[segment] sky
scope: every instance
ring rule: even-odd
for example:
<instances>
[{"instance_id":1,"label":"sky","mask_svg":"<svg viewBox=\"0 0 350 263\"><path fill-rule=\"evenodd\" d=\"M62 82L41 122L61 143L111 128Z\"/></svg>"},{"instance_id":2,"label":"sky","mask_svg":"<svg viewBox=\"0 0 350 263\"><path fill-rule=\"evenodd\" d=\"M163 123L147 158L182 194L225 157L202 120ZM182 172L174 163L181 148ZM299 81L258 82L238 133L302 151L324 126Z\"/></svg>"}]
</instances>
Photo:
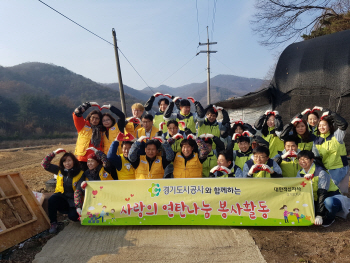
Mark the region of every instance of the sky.
<instances>
[{"instance_id":1,"label":"sky","mask_svg":"<svg viewBox=\"0 0 350 263\"><path fill-rule=\"evenodd\" d=\"M148 86L155 87L162 85L177 87L192 83L201 83L207 80L207 56L204 52L196 57L196 53L208 47L204 46L198 47L198 43L207 41L207 27L208 25L210 42L219 42L210 48L218 52L211 55L210 66L211 77L221 74L227 74L251 78L264 78L269 70L276 62L276 50L270 50L266 47L260 46L258 36L253 34L250 22L255 11L253 0L179 0L75 0L41 0L45 3L107 41L105 41L86 31L37 0L2 0L0 4L0 36L0 66L8 67L27 62L42 62L61 66L99 83L117 83L118 79L113 45L112 28L115 28L118 41L118 46L125 56L119 53L123 83L135 89L142 89ZM215 1L217 9L214 13Z\"/></svg>"}]
</instances>

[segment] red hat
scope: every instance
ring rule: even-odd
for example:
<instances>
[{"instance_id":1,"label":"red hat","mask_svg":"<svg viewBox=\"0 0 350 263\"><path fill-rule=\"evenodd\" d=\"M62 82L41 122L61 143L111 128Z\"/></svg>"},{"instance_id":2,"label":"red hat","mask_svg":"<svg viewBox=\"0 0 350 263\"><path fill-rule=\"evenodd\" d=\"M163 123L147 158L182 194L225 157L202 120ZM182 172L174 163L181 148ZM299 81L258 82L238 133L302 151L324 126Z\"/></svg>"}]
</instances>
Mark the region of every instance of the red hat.
<instances>
[{"instance_id":1,"label":"red hat","mask_svg":"<svg viewBox=\"0 0 350 263\"><path fill-rule=\"evenodd\" d=\"M100 161L97 157L95 153L90 153L87 157L87 161L89 159L93 159L97 161L97 162L101 162Z\"/></svg>"}]
</instances>

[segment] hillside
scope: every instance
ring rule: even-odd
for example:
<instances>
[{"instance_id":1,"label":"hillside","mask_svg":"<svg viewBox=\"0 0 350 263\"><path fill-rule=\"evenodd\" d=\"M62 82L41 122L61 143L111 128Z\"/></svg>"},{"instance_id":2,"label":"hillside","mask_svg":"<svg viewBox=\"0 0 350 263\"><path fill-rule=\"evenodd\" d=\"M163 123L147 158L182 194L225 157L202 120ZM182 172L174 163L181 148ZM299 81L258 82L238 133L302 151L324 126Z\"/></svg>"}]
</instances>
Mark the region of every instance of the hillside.
<instances>
[{"instance_id":1,"label":"hillside","mask_svg":"<svg viewBox=\"0 0 350 263\"><path fill-rule=\"evenodd\" d=\"M253 78L247 78L230 75L218 75L211 79L211 102L214 103L220 101L225 100L231 97L238 97L255 90L259 89L263 81L264 80ZM175 96L179 96L185 98L192 96L197 100L201 102L203 105L207 105L207 86L206 81L202 83L194 83L175 88L164 85L162 85L157 88L153 87L154 92L160 92L164 94L168 93ZM129 94L136 98L146 100L150 97L153 93L148 87L141 90L137 90L124 85L124 91ZM111 84L105 84L106 86L119 91L118 83L113 83Z\"/></svg>"}]
</instances>

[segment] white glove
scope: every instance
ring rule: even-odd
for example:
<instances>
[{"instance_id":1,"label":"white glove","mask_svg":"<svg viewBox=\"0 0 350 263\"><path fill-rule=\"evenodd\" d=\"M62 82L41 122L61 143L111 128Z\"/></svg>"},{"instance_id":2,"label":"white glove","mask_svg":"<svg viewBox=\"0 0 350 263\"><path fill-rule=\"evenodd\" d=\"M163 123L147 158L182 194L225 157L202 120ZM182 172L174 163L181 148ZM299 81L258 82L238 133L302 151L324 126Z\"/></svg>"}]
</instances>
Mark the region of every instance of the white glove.
<instances>
[{"instance_id":1,"label":"white glove","mask_svg":"<svg viewBox=\"0 0 350 263\"><path fill-rule=\"evenodd\" d=\"M213 138L215 136L211 134L206 134L206 138Z\"/></svg>"},{"instance_id":2,"label":"white glove","mask_svg":"<svg viewBox=\"0 0 350 263\"><path fill-rule=\"evenodd\" d=\"M175 97L173 100L174 104L178 99L183 99L180 97Z\"/></svg>"},{"instance_id":3,"label":"white glove","mask_svg":"<svg viewBox=\"0 0 350 263\"><path fill-rule=\"evenodd\" d=\"M280 114L279 113L278 111L277 111L272 111L272 112L275 116Z\"/></svg>"},{"instance_id":4,"label":"white glove","mask_svg":"<svg viewBox=\"0 0 350 263\"><path fill-rule=\"evenodd\" d=\"M88 150L90 150L94 151L95 154L98 150L97 149L93 147L89 147L89 148L86 149Z\"/></svg>"},{"instance_id":5,"label":"white glove","mask_svg":"<svg viewBox=\"0 0 350 263\"><path fill-rule=\"evenodd\" d=\"M159 131L162 131L164 126L166 123L165 122L161 122L160 124L159 122Z\"/></svg>"},{"instance_id":6,"label":"white glove","mask_svg":"<svg viewBox=\"0 0 350 263\"><path fill-rule=\"evenodd\" d=\"M82 209L81 208L77 208L76 210L79 216L82 216Z\"/></svg>"},{"instance_id":7,"label":"white glove","mask_svg":"<svg viewBox=\"0 0 350 263\"><path fill-rule=\"evenodd\" d=\"M301 111L301 115L304 115L312 111L311 110L311 109L308 108L306 109L302 112Z\"/></svg>"},{"instance_id":8,"label":"white glove","mask_svg":"<svg viewBox=\"0 0 350 263\"><path fill-rule=\"evenodd\" d=\"M156 93L152 96L157 97L163 95L162 93L158 92Z\"/></svg>"},{"instance_id":9,"label":"white glove","mask_svg":"<svg viewBox=\"0 0 350 263\"><path fill-rule=\"evenodd\" d=\"M59 148L54 151L52 152L56 155L62 152L66 152L63 148Z\"/></svg>"},{"instance_id":10,"label":"white glove","mask_svg":"<svg viewBox=\"0 0 350 263\"><path fill-rule=\"evenodd\" d=\"M264 114L267 115L271 114L272 111L267 110Z\"/></svg>"},{"instance_id":11,"label":"white glove","mask_svg":"<svg viewBox=\"0 0 350 263\"><path fill-rule=\"evenodd\" d=\"M141 142L146 139L148 139L150 138L146 136L142 136L140 137L139 137L137 141L140 142Z\"/></svg>"},{"instance_id":12,"label":"white glove","mask_svg":"<svg viewBox=\"0 0 350 263\"><path fill-rule=\"evenodd\" d=\"M107 104L109 105L104 105L101 107L101 111L103 109L110 109L111 105L112 104Z\"/></svg>"},{"instance_id":13,"label":"white glove","mask_svg":"<svg viewBox=\"0 0 350 263\"><path fill-rule=\"evenodd\" d=\"M254 170L256 169L258 165L256 164L252 165L252 166L249 171L248 173L249 175L253 175L254 174Z\"/></svg>"},{"instance_id":14,"label":"white glove","mask_svg":"<svg viewBox=\"0 0 350 263\"><path fill-rule=\"evenodd\" d=\"M171 138L178 140L176 139L181 139L179 138L183 139L184 138L182 134L178 133L176 134Z\"/></svg>"},{"instance_id":15,"label":"white glove","mask_svg":"<svg viewBox=\"0 0 350 263\"><path fill-rule=\"evenodd\" d=\"M313 110L316 110L323 111L323 107L315 106L314 106Z\"/></svg>"},{"instance_id":16,"label":"white glove","mask_svg":"<svg viewBox=\"0 0 350 263\"><path fill-rule=\"evenodd\" d=\"M151 139L155 139L161 142L162 143L164 143L164 138L159 136L156 136Z\"/></svg>"},{"instance_id":17,"label":"white glove","mask_svg":"<svg viewBox=\"0 0 350 263\"><path fill-rule=\"evenodd\" d=\"M268 165L264 164L262 166L264 170L265 171L271 174L273 173L272 167L271 169Z\"/></svg>"},{"instance_id":18,"label":"white glove","mask_svg":"<svg viewBox=\"0 0 350 263\"><path fill-rule=\"evenodd\" d=\"M234 133L232 137L232 140L238 140L236 139L242 135L238 133Z\"/></svg>"},{"instance_id":19,"label":"white glove","mask_svg":"<svg viewBox=\"0 0 350 263\"><path fill-rule=\"evenodd\" d=\"M193 134L189 134L187 137L187 139L191 139L196 140L197 137Z\"/></svg>"},{"instance_id":20,"label":"white glove","mask_svg":"<svg viewBox=\"0 0 350 263\"><path fill-rule=\"evenodd\" d=\"M312 180L314 176L313 174L306 174L305 173L304 178L308 180Z\"/></svg>"},{"instance_id":21,"label":"white glove","mask_svg":"<svg viewBox=\"0 0 350 263\"><path fill-rule=\"evenodd\" d=\"M85 181L84 180L81 184L81 187L84 191L87 185L87 182Z\"/></svg>"},{"instance_id":22,"label":"white glove","mask_svg":"<svg viewBox=\"0 0 350 263\"><path fill-rule=\"evenodd\" d=\"M296 123L302 122L303 121L299 118L295 118L290 122L294 125Z\"/></svg>"},{"instance_id":23,"label":"white glove","mask_svg":"<svg viewBox=\"0 0 350 263\"><path fill-rule=\"evenodd\" d=\"M220 166L218 165L214 167L210 170L210 173L214 173L219 170Z\"/></svg>"},{"instance_id":24,"label":"white glove","mask_svg":"<svg viewBox=\"0 0 350 263\"><path fill-rule=\"evenodd\" d=\"M321 118L329 115L329 111L325 112L324 112L321 117Z\"/></svg>"},{"instance_id":25,"label":"white glove","mask_svg":"<svg viewBox=\"0 0 350 263\"><path fill-rule=\"evenodd\" d=\"M181 124L183 129L187 128L186 127L186 123L183 121L179 121L178 124L180 125Z\"/></svg>"},{"instance_id":26,"label":"white glove","mask_svg":"<svg viewBox=\"0 0 350 263\"><path fill-rule=\"evenodd\" d=\"M316 216L314 223L316 225L322 225L323 221L322 216Z\"/></svg>"},{"instance_id":27,"label":"white glove","mask_svg":"<svg viewBox=\"0 0 350 263\"><path fill-rule=\"evenodd\" d=\"M101 110L101 108L99 104L95 102L90 102L88 103L92 106L100 108L98 109Z\"/></svg>"},{"instance_id":28,"label":"white glove","mask_svg":"<svg viewBox=\"0 0 350 263\"><path fill-rule=\"evenodd\" d=\"M253 137L254 135L248 131L245 131L241 134L244 136L249 137Z\"/></svg>"},{"instance_id":29,"label":"white glove","mask_svg":"<svg viewBox=\"0 0 350 263\"><path fill-rule=\"evenodd\" d=\"M284 159L288 157L290 155L291 151L288 151L280 157L283 159Z\"/></svg>"},{"instance_id":30,"label":"white glove","mask_svg":"<svg viewBox=\"0 0 350 263\"><path fill-rule=\"evenodd\" d=\"M205 138L206 138L206 133L202 134L198 137L202 139Z\"/></svg>"}]
</instances>

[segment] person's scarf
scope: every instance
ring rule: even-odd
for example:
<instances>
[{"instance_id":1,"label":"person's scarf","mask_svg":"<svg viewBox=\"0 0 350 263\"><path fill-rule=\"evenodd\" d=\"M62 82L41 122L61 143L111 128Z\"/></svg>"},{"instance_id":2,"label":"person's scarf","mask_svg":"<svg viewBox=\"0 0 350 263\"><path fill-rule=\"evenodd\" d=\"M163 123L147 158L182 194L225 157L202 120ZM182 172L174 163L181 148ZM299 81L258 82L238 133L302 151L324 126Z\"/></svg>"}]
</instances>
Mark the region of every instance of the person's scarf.
<instances>
[{"instance_id":1,"label":"person's scarf","mask_svg":"<svg viewBox=\"0 0 350 263\"><path fill-rule=\"evenodd\" d=\"M101 125L96 125L98 126L91 125L92 131L92 136L91 141L95 148L98 148L100 146L101 140L101 133L103 126Z\"/></svg>"}]
</instances>

